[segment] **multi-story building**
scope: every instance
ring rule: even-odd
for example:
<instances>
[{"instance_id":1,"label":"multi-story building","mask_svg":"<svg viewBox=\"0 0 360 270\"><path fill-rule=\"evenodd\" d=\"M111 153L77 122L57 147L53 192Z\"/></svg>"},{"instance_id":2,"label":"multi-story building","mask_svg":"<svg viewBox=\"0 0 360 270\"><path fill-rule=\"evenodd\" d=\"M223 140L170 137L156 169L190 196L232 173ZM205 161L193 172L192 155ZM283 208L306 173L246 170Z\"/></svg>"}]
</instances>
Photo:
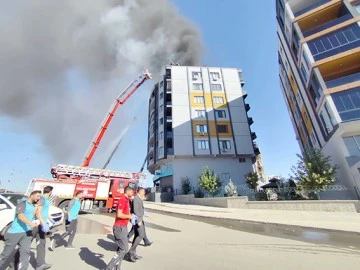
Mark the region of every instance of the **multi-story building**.
<instances>
[{"instance_id":1,"label":"multi-story building","mask_svg":"<svg viewBox=\"0 0 360 270\"><path fill-rule=\"evenodd\" d=\"M181 194L181 180L186 177L191 180L193 187L196 187L199 176L206 165L216 173L225 184L231 179L236 184L244 184L246 173L255 172L255 151L259 154L258 148L255 149L253 142L256 138L256 134L250 130L250 126L254 121L246 115L251 107L244 101L247 95L242 87L244 83L241 70L229 68L192 67L173 65L165 66L165 72L162 80L155 85L149 100L148 166L148 170L155 175L154 184L163 188L172 188L176 194Z\"/></svg>"},{"instance_id":2,"label":"multi-story building","mask_svg":"<svg viewBox=\"0 0 360 270\"><path fill-rule=\"evenodd\" d=\"M335 198L342 199L359 197L360 175L360 12L360 1L342 0L276 0L276 4L278 27L280 79L282 89L298 141L302 150L313 147L320 149L324 155L331 157L334 164L338 165L338 183L347 187L347 192L325 192L323 198Z\"/></svg>"}]
</instances>

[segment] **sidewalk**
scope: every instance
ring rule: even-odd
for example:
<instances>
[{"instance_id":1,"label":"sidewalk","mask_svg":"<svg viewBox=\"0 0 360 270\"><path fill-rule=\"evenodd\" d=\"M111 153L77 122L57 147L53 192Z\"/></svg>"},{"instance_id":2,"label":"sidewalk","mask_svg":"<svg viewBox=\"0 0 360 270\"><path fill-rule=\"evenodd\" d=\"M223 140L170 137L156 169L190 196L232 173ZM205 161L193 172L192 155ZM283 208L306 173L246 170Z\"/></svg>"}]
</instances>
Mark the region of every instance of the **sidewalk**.
<instances>
[{"instance_id":1,"label":"sidewalk","mask_svg":"<svg viewBox=\"0 0 360 270\"><path fill-rule=\"evenodd\" d=\"M161 203L145 202L145 208L151 211L151 210L186 215L204 217L211 217L221 219L226 219L262 223L266 223L286 225L306 227L316 229L321 229L343 231L360 233L360 213L343 212L295 211L273 210L234 209L209 207L194 205L185 205L169 203Z\"/></svg>"}]
</instances>

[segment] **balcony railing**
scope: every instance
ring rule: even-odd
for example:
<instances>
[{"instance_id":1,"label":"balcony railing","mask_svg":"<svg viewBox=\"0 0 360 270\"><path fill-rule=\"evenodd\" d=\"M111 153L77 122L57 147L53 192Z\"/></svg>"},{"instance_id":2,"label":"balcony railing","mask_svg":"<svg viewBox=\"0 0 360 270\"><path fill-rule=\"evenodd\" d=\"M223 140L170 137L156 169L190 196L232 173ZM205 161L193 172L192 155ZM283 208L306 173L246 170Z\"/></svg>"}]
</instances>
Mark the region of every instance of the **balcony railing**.
<instances>
[{"instance_id":1,"label":"balcony railing","mask_svg":"<svg viewBox=\"0 0 360 270\"><path fill-rule=\"evenodd\" d=\"M251 136L252 140L254 140L258 137L257 136L255 132L251 132Z\"/></svg>"},{"instance_id":2,"label":"balcony railing","mask_svg":"<svg viewBox=\"0 0 360 270\"><path fill-rule=\"evenodd\" d=\"M327 81L325 83L327 87L327 88L331 88L346 84L351 83L358 81L360 81L360 72L358 73L357 73L346 76L339 78L333 80Z\"/></svg>"},{"instance_id":3,"label":"balcony railing","mask_svg":"<svg viewBox=\"0 0 360 270\"><path fill-rule=\"evenodd\" d=\"M347 14L343 16L333 20L321 25L304 32L303 34L305 38L306 37L307 37L314 34L324 30L341 23L353 18L354 17L350 14Z\"/></svg>"},{"instance_id":4,"label":"balcony railing","mask_svg":"<svg viewBox=\"0 0 360 270\"><path fill-rule=\"evenodd\" d=\"M248 111L250 110L250 105L249 104L245 104L245 108L247 112Z\"/></svg>"},{"instance_id":5,"label":"balcony railing","mask_svg":"<svg viewBox=\"0 0 360 270\"><path fill-rule=\"evenodd\" d=\"M316 8L331 1L332 0L320 0L313 4L295 13L294 16L297 17L301 15L306 13L307 12Z\"/></svg>"},{"instance_id":6,"label":"balcony railing","mask_svg":"<svg viewBox=\"0 0 360 270\"><path fill-rule=\"evenodd\" d=\"M252 125L254 122L252 117L248 117L248 121L249 125Z\"/></svg>"}]
</instances>

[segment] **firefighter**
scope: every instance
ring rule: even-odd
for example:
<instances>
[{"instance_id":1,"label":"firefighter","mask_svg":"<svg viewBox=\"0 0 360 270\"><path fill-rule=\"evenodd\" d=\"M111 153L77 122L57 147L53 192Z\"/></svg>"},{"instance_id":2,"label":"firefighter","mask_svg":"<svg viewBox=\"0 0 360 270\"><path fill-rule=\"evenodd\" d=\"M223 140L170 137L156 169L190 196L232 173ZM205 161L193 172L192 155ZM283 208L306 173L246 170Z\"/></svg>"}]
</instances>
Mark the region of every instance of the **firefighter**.
<instances>
[{"instance_id":1,"label":"firefighter","mask_svg":"<svg viewBox=\"0 0 360 270\"><path fill-rule=\"evenodd\" d=\"M134 220L136 217L132 214L130 214L130 205L129 200L134 194L134 189L128 185L124 190L124 194L120 197L117 203L117 206L115 222L113 228L113 232L116 244L118 245L118 250L109 263L105 270L120 269L121 262L124 258L128 251L128 242L127 233L128 235L127 226L130 220Z\"/></svg>"},{"instance_id":2,"label":"firefighter","mask_svg":"<svg viewBox=\"0 0 360 270\"><path fill-rule=\"evenodd\" d=\"M67 244L65 245L65 249L73 249L75 248L72 244L75 237L76 232L77 228L77 219L79 212L81 208L81 201L83 197L83 191L78 191L75 196L70 202L68 206L67 218L65 223L66 231L65 233L61 235L60 239L64 240L65 237L69 236ZM57 241L55 238L51 240L50 249L50 250L54 251L57 246Z\"/></svg>"},{"instance_id":3,"label":"firefighter","mask_svg":"<svg viewBox=\"0 0 360 270\"><path fill-rule=\"evenodd\" d=\"M20 203L16 208L15 217L13 222L11 226L5 236L5 244L4 249L0 256L0 269L10 257L14 250L17 245L19 245L20 259L18 266L18 270L24 270L28 269L29 262L30 258L30 250L31 244L33 237L33 230L37 228L38 225L35 222L35 204L39 201L41 194L41 190L37 190L32 192L27 200Z\"/></svg>"}]
</instances>

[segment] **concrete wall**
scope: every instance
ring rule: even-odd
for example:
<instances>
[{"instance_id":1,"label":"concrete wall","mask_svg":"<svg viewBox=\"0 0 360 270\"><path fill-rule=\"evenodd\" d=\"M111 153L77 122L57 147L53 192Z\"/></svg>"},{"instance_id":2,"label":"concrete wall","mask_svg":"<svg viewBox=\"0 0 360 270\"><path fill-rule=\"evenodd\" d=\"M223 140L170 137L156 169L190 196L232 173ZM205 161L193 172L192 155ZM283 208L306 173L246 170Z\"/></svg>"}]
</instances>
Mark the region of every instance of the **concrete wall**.
<instances>
[{"instance_id":1,"label":"concrete wall","mask_svg":"<svg viewBox=\"0 0 360 270\"><path fill-rule=\"evenodd\" d=\"M238 197L222 198L194 198L193 194L188 195L180 195L174 196L174 202L180 204L187 204L208 206L226 208L249 209L283 210L296 211L315 211L338 212L360 212L360 201L351 200L345 201L347 200L335 201L337 200L329 201L267 201L255 202L253 201L249 202L246 196L242 196Z\"/></svg>"},{"instance_id":2,"label":"concrete wall","mask_svg":"<svg viewBox=\"0 0 360 270\"><path fill-rule=\"evenodd\" d=\"M152 192L147 195L147 201L156 202L170 202L174 200L174 196L172 192Z\"/></svg>"}]
</instances>

